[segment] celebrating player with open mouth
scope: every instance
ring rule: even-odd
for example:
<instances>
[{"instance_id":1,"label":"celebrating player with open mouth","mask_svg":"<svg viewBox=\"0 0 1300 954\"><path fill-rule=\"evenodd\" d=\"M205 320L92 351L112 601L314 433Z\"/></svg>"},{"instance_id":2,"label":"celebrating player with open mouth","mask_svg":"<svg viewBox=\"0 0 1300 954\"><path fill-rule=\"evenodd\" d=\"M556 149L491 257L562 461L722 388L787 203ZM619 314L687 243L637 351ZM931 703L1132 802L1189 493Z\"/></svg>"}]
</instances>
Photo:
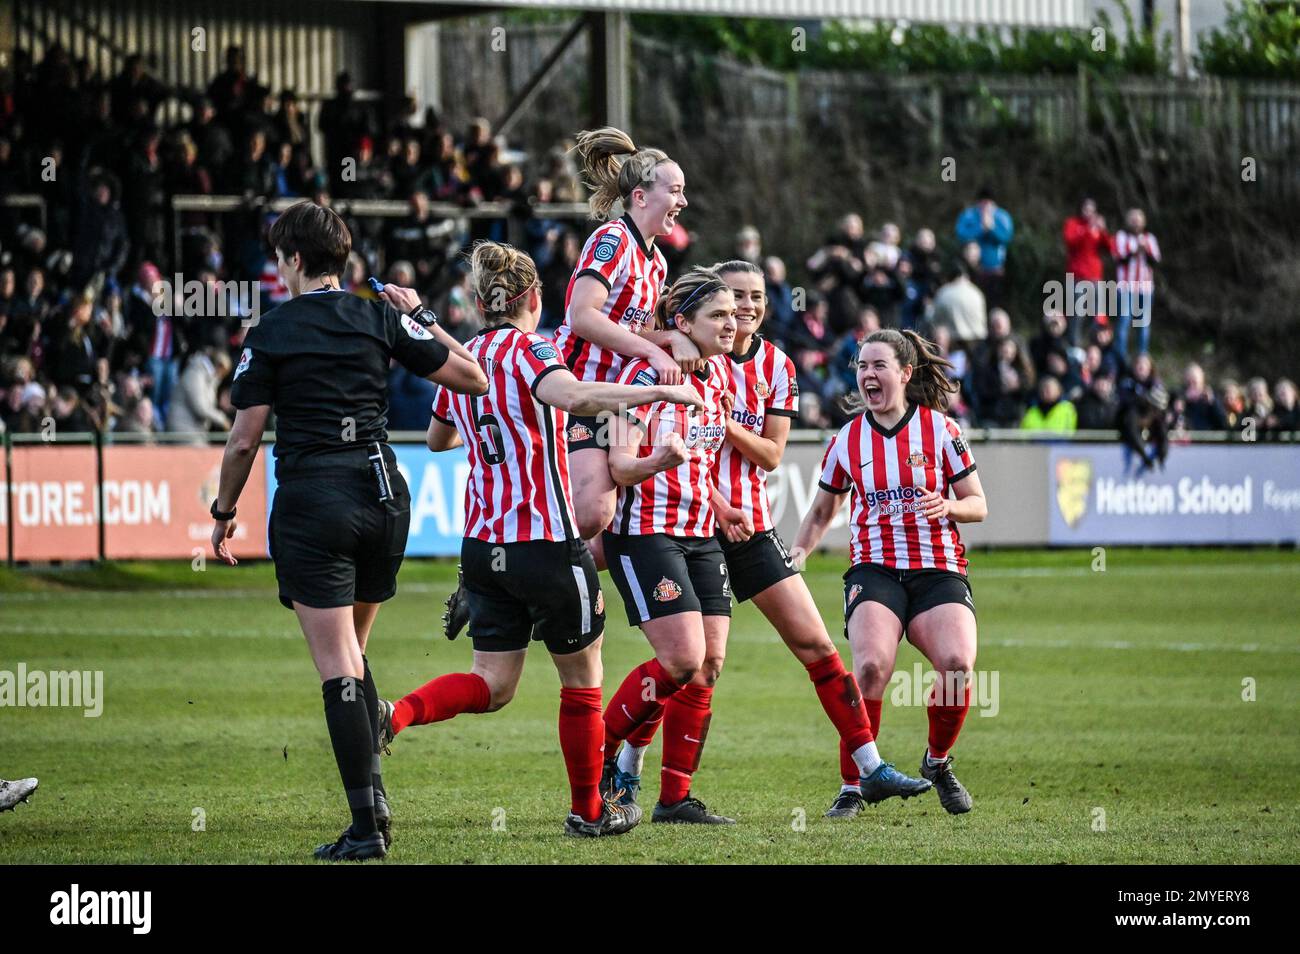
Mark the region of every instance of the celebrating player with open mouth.
<instances>
[{"instance_id":1,"label":"celebrating player with open mouth","mask_svg":"<svg viewBox=\"0 0 1300 954\"><path fill-rule=\"evenodd\" d=\"M952 772L951 750L969 709L969 683L976 655L976 623L963 546L955 524L985 520L987 506L971 455L957 424L943 413L955 388L945 373L950 366L916 332L887 329L868 334L859 351L856 378L864 409L838 432L827 448L818 492L790 552L797 567L819 543L847 493L852 493L851 566L845 577L845 620L857 677L876 736L879 732L883 695L892 674L898 646L904 633L934 666L938 677L927 703L929 746L921 762L921 775L935 784L943 808L956 815L972 808L971 797ZM857 766L841 743L842 790L828 814L852 816L862 808Z\"/></svg>"},{"instance_id":2,"label":"celebrating player with open mouth","mask_svg":"<svg viewBox=\"0 0 1300 954\"><path fill-rule=\"evenodd\" d=\"M480 241L472 251L472 280L487 327L466 346L488 375L488 393L475 397L439 390L427 439L435 452L466 445L470 467L466 496L466 532L461 555L474 651L472 671L441 676L394 703L379 703L384 743L408 726L446 720L462 712L480 713L500 709L514 696L531 638L545 642L561 679L559 734L571 786L572 810L565 822L565 834L589 837L626 833L640 821L641 809L600 799L602 735L600 646L604 623L603 600L593 559L576 531L569 482L569 462L563 435L568 411L585 414L659 401L704 407L695 389L686 384L639 387L577 380L563 365L553 344L535 333L541 310L540 287L532 258L507 245Z\"/></svg>"},{"instance_id":3,"label":"celebrating player with open mouth","mask_svg":"<svg viewBox=\"0 0 1300 954\"><path fill-rule=\"evenodd\" d=\"M735 820L712 813L689 792L710 724L713 686L724 652L732 608L727 569L714 529L719 525L730 540L747 539L753 528L743 512L729 505L716 488L716 460L725 438L730 374L727 359L736 331L734 299L725 282L713 271L696 267L676 281L659 306L660 324L686 334L705 360L704 367L688 374L688 381L704 399L704 413L692 419L683 408L654 403L613 433L609 453L610 472L619 489L613 524L603 535L607 563L624 601L630 624L640 626L656 655L627 675L605 710L605 788L624 804L635 804L636 790L612 788L616 746L662 710L665 736L660 796L651 818L655 822L733 824ZM656 369L644 358L626 363L620 381L651 387L659 381Z\"/></svg>"},{"instance_id":4,"label":"celebrating player with open mouth","mask_svg":"<svg viewBox=\"0 0 1300 954\"><path fill-rule=\"evenodd\" d=\"M611 126L578 134L576 148L588 186L593 190L589 200L592 217L604 223L588 237L566 291L566 316L556 335L556 345L566 365L580 381L614 382L628 358L643 358L667 385L682 383L683 369L698 366L700 355L685 335L673 330L654 329L654 316L668 269L662 253L654 244L656 237L670 234L680 211L687 206L682 169L660 149L637 147L626 133ZM608 467L608 429L595 414L572 416L567 429L577 530L588 541L599 568L604 565L600 535L614 517L615 491ZM445 632L453 640L467 619L459 590L448 599ZM621 203L623 215L607 222L617 203Z\"/></svg>"},{"instance_id":5,"label":"celebrating player with open mouth","mask_svg":"<svg viewBox=\"0 0 1300 954\"><path fill-rule=\"evenodd\" d=\"M732 591L738 601L752 600L808 672L825 711L835 727L861 781L860 798L871 804L895 795L906 798L929 790L931 783L902 774L880 758L855 678L845 670L809 591L773 525L767 493L767 474L779 464L797 407L798 392L793 361L757 333L765 316L765 288L762 270L745 260L717 264L712 269L729 285L736 303L736 334L729 357L734 401L719 459L717 484L730 505L746 513L755 531L750 539L734 543L719 531L718 538L726 559ZM620 750L612 788L635 792L639 788L642 760L663 716L662 708L637 727ZM723 647L720 643L705 665L721 668Z\"/></svg>"}]
</instances>

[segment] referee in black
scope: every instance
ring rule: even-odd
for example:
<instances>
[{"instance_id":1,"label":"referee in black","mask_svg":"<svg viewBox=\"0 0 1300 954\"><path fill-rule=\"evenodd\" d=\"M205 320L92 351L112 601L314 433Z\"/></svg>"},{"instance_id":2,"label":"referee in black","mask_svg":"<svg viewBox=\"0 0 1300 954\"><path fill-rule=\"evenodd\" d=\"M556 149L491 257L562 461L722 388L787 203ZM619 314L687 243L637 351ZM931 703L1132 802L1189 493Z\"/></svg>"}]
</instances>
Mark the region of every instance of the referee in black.
<instances>
[{"instance_id":1,"label":"referee in black","mask_svg":"<svg viewBox=\"0 0 1300 954\"><path fill-rule=\"evenodd\" d=\"M224 454L217 499L212 504L214 552L225 564L237 564L226 543L235 533L237 502L255 460L270 413L276 414L275 459L277 486L269 520L270 547L282 603L295 611L322 682L326 722L353 821L336 841L316 848L315 857L327 860L358 860L386 855L391 817L379 770L377 692L364 652L379 605L393 596L409 530L411 496L387 441L387 374L391 358L415 373L459 393L483 394L488 385L478 362L441 328L413 290L386 284L377 303L342 292L339 281L352 246L350 232L333 210L304 200L287 209L269 230L281 278L293 298L267 313L249 333L234 373L231 401L238 410Z\"/></svg>"}]
</instances>

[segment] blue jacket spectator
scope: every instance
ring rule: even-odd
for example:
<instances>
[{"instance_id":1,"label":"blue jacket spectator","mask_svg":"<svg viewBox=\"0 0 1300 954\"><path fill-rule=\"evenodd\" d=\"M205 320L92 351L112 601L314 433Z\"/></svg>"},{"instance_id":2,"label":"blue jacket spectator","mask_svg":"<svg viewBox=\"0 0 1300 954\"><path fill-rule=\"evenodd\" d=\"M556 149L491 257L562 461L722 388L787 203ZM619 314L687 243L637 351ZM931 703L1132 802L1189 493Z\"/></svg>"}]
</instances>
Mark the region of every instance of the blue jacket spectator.
<instances>
[{"instance_id":1,"label":"blue jacket spectator","mask_svg":"<svg viewBox=\"0 0 1300 954\"><path fill-rule=\"evenodd\" d=\"M996 273L1004 271L1007 248L1014 235L1014 223L1010 214L996 204L990 192L985 189L980 191L976 203L966 208L959 216L956 225L956 236L960 245L975 241L980 247L980 270Z\"/></svg>"}]
</instances>

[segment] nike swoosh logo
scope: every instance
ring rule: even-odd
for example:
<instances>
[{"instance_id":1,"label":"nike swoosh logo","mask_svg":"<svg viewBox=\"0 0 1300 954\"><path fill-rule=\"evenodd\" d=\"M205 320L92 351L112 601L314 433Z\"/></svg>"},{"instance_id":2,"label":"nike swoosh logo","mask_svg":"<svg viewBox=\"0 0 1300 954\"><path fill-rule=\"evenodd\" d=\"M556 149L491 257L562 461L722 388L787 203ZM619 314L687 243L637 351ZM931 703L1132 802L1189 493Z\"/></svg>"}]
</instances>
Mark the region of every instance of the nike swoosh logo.
<instances>
[{"instance_id":1,"label":"nike swoosh logo","mask_svg":"<svg viewBox=\"0 0 1300 954\"><path fill-rule=\"evenodd\" d=\"M869 466L872 462L873 458L868 458L862 462L860 466L863 467Z\"/></svg>"},{"instance_id":2,"label":"nike swoosh logo","mask_svg":"<svg viewBox=\"0 0 1300 954\"><path fill-rule=\"evenodd\" d=\"M627 708L625 704L621 704L621 708L625 715L629 720L634 719L630 712Z\"/></svg>"},{"instance_id":3,"label":"nike swoosh logo","mask_svg":"<svg viewBox=\"0 0 1300 954\"><path fill-rule=\"evenodd\" d=\"M702 740L697 739L690 736L687 734L683 736L686 741L695 743L702 744Z\"/></svg>"}]
</instances>

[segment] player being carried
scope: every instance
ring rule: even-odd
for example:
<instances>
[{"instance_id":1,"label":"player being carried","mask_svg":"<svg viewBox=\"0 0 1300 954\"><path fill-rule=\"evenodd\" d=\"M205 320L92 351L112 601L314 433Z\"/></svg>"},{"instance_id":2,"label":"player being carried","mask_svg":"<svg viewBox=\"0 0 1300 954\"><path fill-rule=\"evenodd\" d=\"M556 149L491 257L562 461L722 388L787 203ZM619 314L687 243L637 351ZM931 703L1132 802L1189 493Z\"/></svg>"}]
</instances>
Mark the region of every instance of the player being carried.
<instances>
[{"instance_id":1,"label":"player being carried","mask_svg":"<svg viewBox=\"0 0 1300 954\"><path fill-rule=\"evenodd\" d=\"M580 381L616 382L625 362L635 357L647 362L665 385L681 384L684 373L700 367L700 354L686 336L675 330L654 328L654 317L668 268L654 239L672 232L679 212L687 206L684 175L675 161L658 148L638 148L624 131L607 127L578 134L575 148L592 194L589 201L592 217L602 223L587 240L567 288L565 317L555 341L564 363ZM598 567L604 566L600 535L614 515L615 490L608 467L608 429L595 414L574 414L567 426L575 514L579 533L589 544ZM460 589L448 599L444 634L454 640L468 619ZM617 218L609 218L618 207L623 211Z\"/></svg>"}]
</instances>

